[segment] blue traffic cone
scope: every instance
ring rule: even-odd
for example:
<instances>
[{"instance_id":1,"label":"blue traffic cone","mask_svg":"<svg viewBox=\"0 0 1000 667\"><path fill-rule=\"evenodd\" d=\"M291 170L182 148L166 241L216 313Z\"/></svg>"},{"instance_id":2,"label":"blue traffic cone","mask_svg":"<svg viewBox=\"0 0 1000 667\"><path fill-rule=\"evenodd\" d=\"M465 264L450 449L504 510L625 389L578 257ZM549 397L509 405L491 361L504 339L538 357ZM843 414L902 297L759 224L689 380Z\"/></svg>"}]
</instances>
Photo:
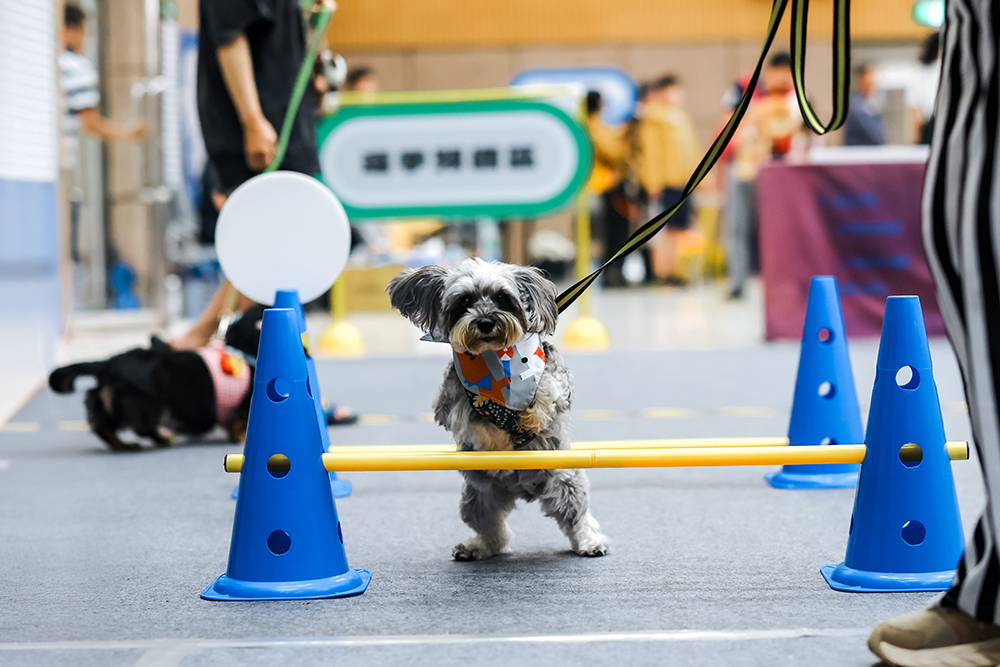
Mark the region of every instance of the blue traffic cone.
<instances>
[{"instance_id":1,"label":"blue traffic cone","mask_svg":"<svg viewBox=\"0 0 1000 667\"><path fill-rule=\"evenodd\" d=\"M322 463L322 446L295 312L290 309L267 309L264 315L247 435L227 571L200 595L208 600L250 600L311 599L358 595L365 591L370 580L370 572L348 568L341 528L326 471Z\"/></svg>"},{"instance_id":2,"label":"blue traffic cone","mask_svg":"<svg viewBox=\"0 0 1000 667\"><path fill-rule=\"evenodd\" d=\"M295 311L297 315L297 321L304 348L307 352L306 361L310 386L316 405L317 415L324 452L328 452L330 447L329 434L324 410L320 393L318 379L313 358L308 352L307 335L303 309L296 290L278 290L273 308L289 308ZM339 498L350 496L352 490L352 481L339 479L335 472L330 472L331 486L334 497ZM237 485L232 494L232 499L237 499L239 489Z\"/></svg>"},{"instance_id":3,"label":"blue traffic cone","mask_svg":"<svg viewBox=\"0 0 1000 667\"><path fill-rule=\"evenodd\" d=\"M309 352L308 339L303 308L299 299L297 290L278 290L276 294L274 308L290 308L296 311L304 348L306 352L306 361L312 394L316 405L317 418L320 428L324 452L328 452L330 448L330 441L325 412L323 408L319 384L314 360ZM352 483L348 480L339 479L335 472L330 472L331 485L335 498L348 497L352 491Z\"/></svg>"},{"instance_id":4,"label":"blue traffic cone","mask_svg":"<svg viewBox=\"0 0 1000 667\"><path fill-rule=\"evenodd\" d=\"M856 494L845 560L838 565L825 566L821 570L829 585L836 590L862 592L935 591L949 588L965 544L939 402L919 299L915 296L891 296L887 298L866 438L867 449ZM916 452L901 457L901 447L911 442L917 446Z\"/></svg>"},{"instance_id":5,"label":"blue traffic cone","mask_svg":"<svg viewBox=\"0 0 1000 667\"><path fill-rule=\"evenodd\" d=\"M862 442L864 436L849 355L836 281L833 276L815 276L811 280L788 435L790 445L855 444ZM805 465L785 465L779 473L768 473L765 477L772 487L787 489L852 488L857 484L859 464L809 464Z\"/></svg>"}]
</instances>

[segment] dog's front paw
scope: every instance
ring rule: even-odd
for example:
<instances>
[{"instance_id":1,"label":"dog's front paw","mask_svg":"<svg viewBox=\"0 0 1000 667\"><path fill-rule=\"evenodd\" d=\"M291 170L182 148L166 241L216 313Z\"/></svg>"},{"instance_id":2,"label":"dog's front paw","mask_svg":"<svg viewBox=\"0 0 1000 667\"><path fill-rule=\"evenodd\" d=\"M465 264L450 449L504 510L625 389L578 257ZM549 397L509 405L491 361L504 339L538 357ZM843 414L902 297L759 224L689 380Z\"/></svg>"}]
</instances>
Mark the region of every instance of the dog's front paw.
<instances>
[{"instance_id":1,"label":"dog's front paw","mask_svg":"<svg viewBox=\"0 0 1000 667\"><path fill-rule=\"evenodd\" d=\"M580 534L575 541L574 550L577 555L585 557L599 557L607 555L611 541L609 537L597 531L588 530Z\"/></svg>"},{"instance_id":2,"label":"dog's front paw","mask_svg":"<svg viewBox=\"0 0 1000 667\"><path fill-rule=\"evenodd\" d=\"M452 556L455 561L470 561L487 559L499 553L501 553L506 550L500 546L493 548L487 545L479 536L475 536L455 546L452 551Z\"/></svg>"},{"instance_id":3,"label":"dog's front paw","mask_svg":"<svg viewBox=\"0 0 1000 667\"><path fill-rule=\"evenodd\" d=\"M471 561L484 559L492 555L486 552L481 545L471 540L467 543L461 543L455 546L452 551L452 556L455 561Z\"/></svg>"}]
</instances>

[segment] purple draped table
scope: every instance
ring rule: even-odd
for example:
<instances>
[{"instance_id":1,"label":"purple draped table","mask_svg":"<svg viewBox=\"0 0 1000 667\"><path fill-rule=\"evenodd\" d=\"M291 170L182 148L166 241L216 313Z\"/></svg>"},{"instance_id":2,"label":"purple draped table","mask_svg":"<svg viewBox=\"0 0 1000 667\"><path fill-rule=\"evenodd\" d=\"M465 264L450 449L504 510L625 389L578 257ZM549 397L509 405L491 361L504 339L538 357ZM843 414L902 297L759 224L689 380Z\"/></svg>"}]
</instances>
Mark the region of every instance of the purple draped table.
<instances>
[{"instance_id":1,"label":"purple draped table","mask_svg":"<svg viewBox=\"0 0 1000 667\"><path fill-rule=\"evenodd\" d=\"M761 270L765 295L766 339L801 338L810 279L813 275L833 275L837 278L847 335L876 336L880 333L885 300L888 295L909 294L920 296L928 335L942 335L944 327L922 243L921 228L921 203L925 163L809 164L771 164L760 170L756 186L760 227Z\"/></svg>"}]
</instances>

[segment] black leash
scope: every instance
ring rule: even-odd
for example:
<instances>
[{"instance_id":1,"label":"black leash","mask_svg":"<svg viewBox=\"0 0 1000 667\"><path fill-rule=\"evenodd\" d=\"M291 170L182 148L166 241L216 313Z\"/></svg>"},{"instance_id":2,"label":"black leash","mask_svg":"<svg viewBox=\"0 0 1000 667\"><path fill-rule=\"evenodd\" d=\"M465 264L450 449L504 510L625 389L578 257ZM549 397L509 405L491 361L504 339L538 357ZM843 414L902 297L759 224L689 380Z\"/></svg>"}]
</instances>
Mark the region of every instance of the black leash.
<instances>
[{"instance_id":1,"label":"black leash","mask_svg":"<svg viewBox=\"0 0 1000 667\"><path fill-rule=\"evenodd\" d=\"M650 220L631 235L622 248L595 271L565 290L556 300L560 313L570 306L599 276L610 264L625 257L643 245L663 227L713 168L734 135L750 103L769 50L776 36L780 22L788 4L792 3L791 47L793 80L796 96L805 124L815 133L821 135L838 129L846 121L850 90L850 47L849 0L834 0L833 63L833 113L830 122L824 125L819 119L807 98L805 82L806 36L809 0L774 0L767 33L759 59L744 93L731 118L702 159L684 188L682 197L672 207Z\"/></svg>"}]
</instances>

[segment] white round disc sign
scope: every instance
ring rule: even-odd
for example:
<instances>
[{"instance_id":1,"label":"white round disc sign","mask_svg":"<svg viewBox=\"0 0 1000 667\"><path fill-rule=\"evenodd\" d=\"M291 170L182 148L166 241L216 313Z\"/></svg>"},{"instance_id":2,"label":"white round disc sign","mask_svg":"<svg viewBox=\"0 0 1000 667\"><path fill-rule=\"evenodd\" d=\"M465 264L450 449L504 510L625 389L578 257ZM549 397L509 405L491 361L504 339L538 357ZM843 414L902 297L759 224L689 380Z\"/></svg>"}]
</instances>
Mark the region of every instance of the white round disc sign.
<instances>
[{"instance_id":1,"label":"white round disc sign","mask_svg":"<svg viewBox=\"0 0 1000 667\"><path fill-rule=\"evenodd\" d=\"M216 230L216 250L221 267L227 279L244 295L261 304L272 305L277 290L297 290L302 304L313 300L330 288L345 266L350 248L350 230L346 213L335 195L316 179L294 172L281 171L255 176L238 187L229 197L220 212Z\"/></svg>"}]
</instances>

